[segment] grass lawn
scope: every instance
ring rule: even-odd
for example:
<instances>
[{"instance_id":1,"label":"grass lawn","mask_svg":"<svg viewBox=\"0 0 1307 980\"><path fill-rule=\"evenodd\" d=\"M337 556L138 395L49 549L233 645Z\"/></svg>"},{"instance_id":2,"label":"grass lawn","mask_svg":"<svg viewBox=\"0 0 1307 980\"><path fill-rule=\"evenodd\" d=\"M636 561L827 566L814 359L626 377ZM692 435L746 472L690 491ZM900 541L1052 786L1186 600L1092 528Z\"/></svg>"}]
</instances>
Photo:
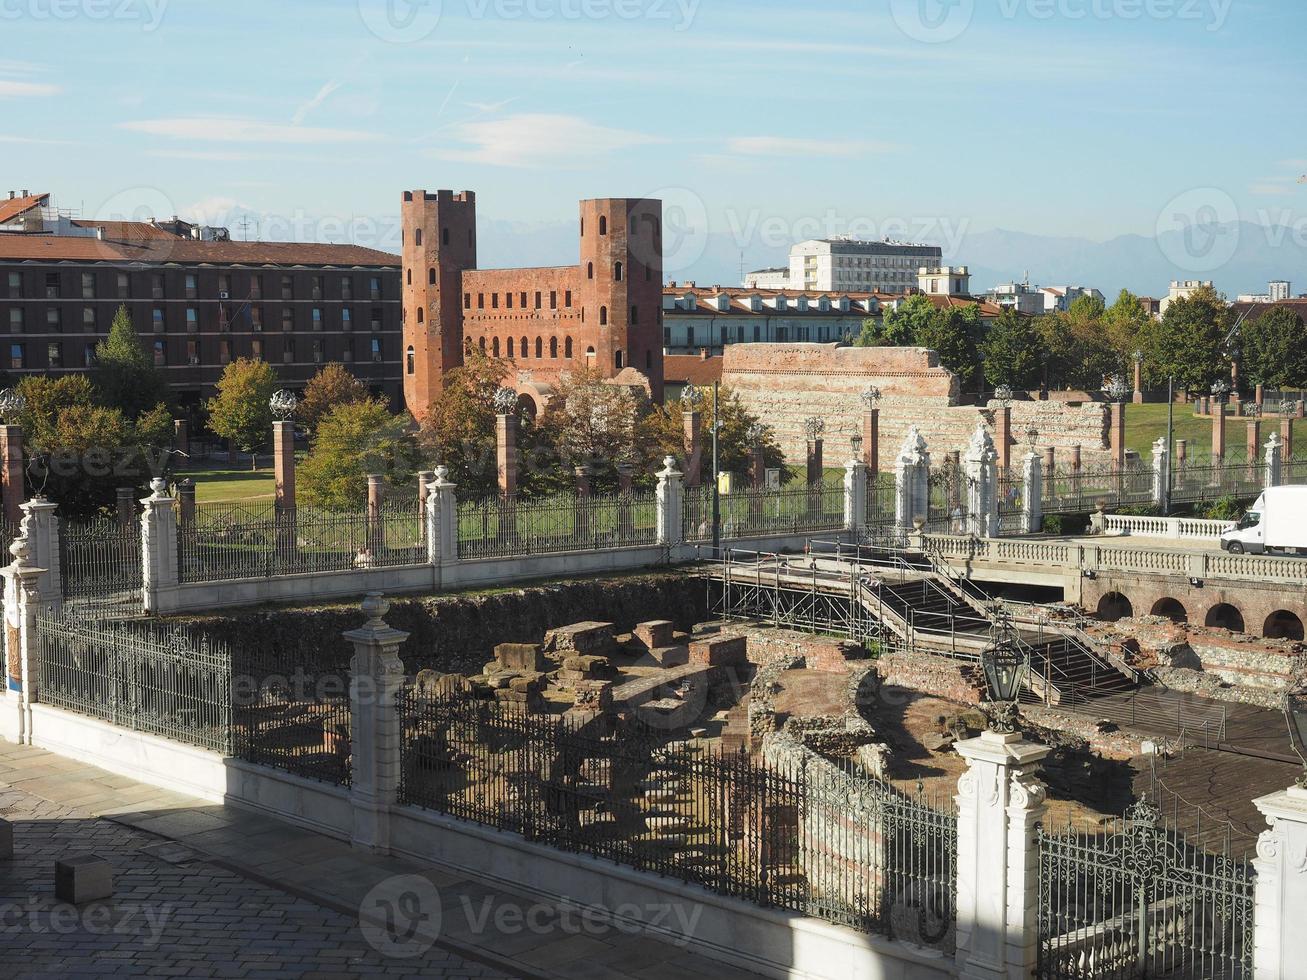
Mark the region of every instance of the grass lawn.
<instances>
[{"instance_id":1,"label":"grass lawn","mask_svg":"<svg viewBox=\"0 0 1307 980\"><path fill-rule=\"evenodd\" d=\"M269 465L262 465L258 471L251 471L247 464L233 468L221 464L213 467L199 466L176 472L177 479L190 478L195 482L197 503L272 500L276 492L273 471Z\"/></svg>"},{"instance_id":2,"label":"grass lawn","mask_svg":"<svg viewBox=\"0 0 1307 980\"><path fill-rule=\"evenodd\" d=\"M1136 452L1146 461L1151 459L1151 447L1158 438L1167 435L1167 404L1129 404L1126 408L1126 448ZM1174 405L1174 440L1188 439L1187 456L1192 461L1210 458L1212 421L1209 417L1195 417L1192 404L1178 404ZM1245 420L1229 416L1226 423L1227 447L1242 453L1245 447L1246 433ZM1272 424L1278 427L1278 420L1273 417L1263 420L1263 445L1269 436Z\"/></svg>"}]
</instances>

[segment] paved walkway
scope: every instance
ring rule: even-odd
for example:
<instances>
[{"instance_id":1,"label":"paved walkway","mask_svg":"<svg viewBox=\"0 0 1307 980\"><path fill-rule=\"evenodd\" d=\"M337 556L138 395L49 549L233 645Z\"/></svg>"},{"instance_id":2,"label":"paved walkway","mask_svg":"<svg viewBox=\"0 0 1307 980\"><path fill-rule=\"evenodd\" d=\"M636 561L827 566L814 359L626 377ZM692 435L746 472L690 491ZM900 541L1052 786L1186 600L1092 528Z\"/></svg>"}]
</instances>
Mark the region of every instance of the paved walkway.
<instances>
[{"instance_id":1,"label":"paved walkway","mask_svg":"<svg viewBox=\"0 0 1307 980\"><path fill-rule=\"evenodd\" d=\"M15 823L15 861L0 863L0 977L27 978L128 976L261 977L315 980L369 976L448 978L521 977L630 980L744 980L758 976L663 942L414 862L362 854L341 842L255 814L174 794L33 748L0 741L0 815ZM111 861L116 889L112 900L74 908L53 900L53 862L58 856L89 850Z\"/></svg>"}]
</instances>

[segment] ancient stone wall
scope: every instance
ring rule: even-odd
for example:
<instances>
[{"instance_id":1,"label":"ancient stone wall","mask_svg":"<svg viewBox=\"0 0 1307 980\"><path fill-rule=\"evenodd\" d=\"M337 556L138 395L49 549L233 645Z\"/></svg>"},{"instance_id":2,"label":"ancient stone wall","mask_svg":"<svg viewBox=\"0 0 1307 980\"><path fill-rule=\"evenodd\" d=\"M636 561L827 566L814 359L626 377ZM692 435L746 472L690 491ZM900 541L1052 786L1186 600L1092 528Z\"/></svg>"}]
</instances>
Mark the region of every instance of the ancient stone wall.
<instances>
[{"instance_id":1,"label":"ancient stone wall","mask_svg":"<svg viewBox=\"0 0 1307 980\"><path fill-rule=\"evenodd\" d=\"M869 384L880 389L880 460L883 473L892 469L892 460L912 424L920 427L935 461L941 461L950 450L965 450L978 422L994 427L997 402L984 407L958 405L958 379L940 364L936 352L917 348L872 348L842 347L835 344L730 344L724 349L723 384L735 391L749 409L772 427L788 462L802 462L806 452L805 419L816 416L825 422L824 459L826 466L839 466L851 456L850 434L861 430L863 409L861 394ZM1108 451L1106 405L1057 402L1020 401L1012 403L1012 438L1020 443L1032 425L1039 433L1039 446L1051 446L1067 461L1073 446L1080 445L1085 464L1105 462Z\"/></svg>"}]
</instances>

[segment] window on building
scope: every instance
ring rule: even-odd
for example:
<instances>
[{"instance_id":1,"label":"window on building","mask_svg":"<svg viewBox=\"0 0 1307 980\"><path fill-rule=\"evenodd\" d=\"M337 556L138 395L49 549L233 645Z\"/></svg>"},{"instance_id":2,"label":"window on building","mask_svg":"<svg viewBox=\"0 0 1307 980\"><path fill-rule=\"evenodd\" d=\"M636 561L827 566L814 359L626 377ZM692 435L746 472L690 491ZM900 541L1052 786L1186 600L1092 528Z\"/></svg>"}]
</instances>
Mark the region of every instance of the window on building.
<instances>
[{"instance_id":1,"label":"window on building","mask_svg":"<svg viewBox=\"0 0 1307 980\"><path fill-rule=\"evenodd\" d=\"M188 307L186 310L186 331L192 333L198 332L199 327L198 314L198 309L193 307Z\"/></svg>"},{"instance_id":2,"label":"window on building","mask_svg":"<svg viewBox=\"0 0 1307 980\"><path fill-rule=\"evenodd\" d=\"M347 332L352 330L352 311L348 308L341 308L341 329Z\"/></svg>"},{"instance_id":3,"label":"window on building","mask_svg":"<svg viewBox=\"0 0 1307 980\"><path fill-rule=\"evenodd\" d=\"M259 338L254 338L251 342L251 348L252 358L256 360L263 360L264 347L263 346L263 340Z\"/></svg>"},{"instance_id":4,"label":"window on building","mask_svg":"<svg viewBox=\"0 0 1307 980\"><path fill-rule=\"evenodd\" d=\"M94 332L96 323L95 308L90 306L85 306L82 311L82 324L85 329Z\"/></svg>"},{"instance_id":5,"label":"window on building","mask_svg":"<svg viewBox=\"0 0 1307 980\"><path fill-rule=\"evenodd\" d=\"M587 279L593 280L594 276L594 270L593 263L590 261L587 265Z\"/></svg>"},{"instance_id":6,"label":"window on building","mask_svg":"<svg viewBox=\"0 0 1307 980\"><path fill-rule=\"evenodd\" d=\"M153 307L151 315L152 331L155 333L162 333L166 330L165 312L161 307Z\"/></svg>"},{"instance_id":7,"label":"window on building","mask_svg":"<svg viewBox=\"0 0 1307 980\"><path fill-rule=\"evenodd\" d=\"M572 308L572 292L568 290L564 292L564 308Z\"/></svg>"},{"instance_id":8,"label":"window on building","mask_svg":"<svg viewBox=\"0 0 1307 980\"><path fill-rule=\"evenodd\" d=\"M686 342L687 346L693 347L695 343L695 327L692 325L687 325L686 330Z\"/></svg>"},{"instance_id":9,"label":"window on building","mask_svg":"<svg viewBox=\"0 0 1307 980\"><path fill-rule=\"evenodd\" d=\"M484 293L477 293L477 309L485 309L485 302Z\"/></svg>"},{"instance_id":10,"label":"window on building","mask_svg":"<svg viewBox=\"0 0 1307 980\"><path fill-rule=\"evenodd\" d=\"M624 355L623 350L619 349L614 352L614 366L616 370L621 370L624 366Z\"/></svg>"},{"instance_id":11,"label":"window on building","mask_svg":"<svg viewBox=\"0 0 1307 980\"><path fill-rule=\"evenodd\" d=\"M441 244L447 246L450 242L450 233L448 227L443 227L441 235Z\"/></svg>"},{"instance_id":12,"label":"window on building","mask_svg":"<svg viewBox=\"0 0 1307 980\"><path fill-rule=\"evenodd\" d=\"M250 321L252 332L263 332L263 320L262 307L258 306L251 306L249 310Z\"/></svg>"},{"instance_id":13,"label":"window on building","mask_svg":"<svg viewBox=\"0 0 1307 980\"><path fill-rule=\"evenodd\" d=\"M537 310L541 309L542 305L542 294L540 291L536 291L534 297L534 308Z\"/></svg>"},{"instance_id":14,"label":"window on building","mask_svg":"<svg viewBox=\"0 0 1307 980\"><path fill-rule=\"evenodd\" d=\"M521 291L519 298L520 299L519 308L524 310L527 309L527 291Z\"/></svg>"},{"instance_id":15,"label":"window on building","mask_svg":"<svg viewBox=\"0 0 1307 980\"><path fill-rule=\"evenodd\" d=\"M290 308L283 308L281 315L282 330L285 332L291 332L294 328L294 311Z\"/></svg>"},{"instance_id":16,"label":"window on building","mask_svg":"<svg viewBox=\"0 0 1307 980\"><path fill-rule=\"evenodd\" d=\"M311 310L312 324L312 329L320 332L323 328L323 313L321 308L315 307ZM421 311L419 308L419 322L421 318Z\"/></svg>"},{"instance_id":17,"label":"window on building","mask_svg":"<svg viewBox=\"0 0 1307 980\"><path fill-rule=\"evenodd\" d=\"M229 340L225 339L220 339L218 343L218 363L221 365L226 365L230 363L231 359L231 344Z\"/></svg>"},{"instance_id":18,"label":"window on building","mask_svg":"<svg viewBox=\"0 0 1307 980\"><path fill-rule=\"evenodd\" d=\"M652 350L645 350L645 362L646 370L652 370Z\"/></svg>"},{"instance_id":19,"label":"window on building","mask_svg":"<svg viewBox=\"0 0 1307 980\"><path fill-rule=\"evenodd\" d=\"M601 237L607 234L607 220L606 216L600 216L599 221L599 228L598 232Z\"/></svg>"},{"instance_id":20,"label":"window on building","mask_svg":"<svg viewBox=\"0 0 1307 980\"><path fill-rule=\"evenodd\" d=\"M230 274L224 273L218 275L218 281L219 299L231 298L232 288L232 280Z\"/></svg>"},{"instance_id":21,"label":"window on building","mask_svg":"<svg viewBox=\"0 0 1307 980\"><path fill-rule=\"evenodd\" d=\"M379 363L382 361L382 343L380 338L372 338L370 342L370 354L372 362Z\"/></svg>"},{"instance_id":22,"label":"window on building","mask_svg":"<svg viewBox=\"0 0 1307 980\"><path fill-rule=\"evenodd\" d=\"M761 341L761 325L755 324L753 328L753 341L756 343Z\"/></svg>"},{"instance_id":23,"label":"window on building","mask_svg":"<svg viewBox=\"0 0 1307 980\"><path fill-rule=\"evenodd\" d=\"M340 281L341 289L341 299L344 301L353 301L353 283L352 278L348 276L343 276Z\"/></svg>"},{"instance_id":24,"label":"window on building","mask_svg":"<svg viewBox=\"0 0 1307 980\"><path fill-rule=\"evenodd\" d=\"M436 269L433 267L429 268L428 275L428 285L436 285Z\"/></svg>"},{"instance_id":25,"label":"window on building","mask_svg":"<svg viewBox=\"0 0 1307 980\"><path fill-rule=\"evenodd\" d=\"M186 342L187 358L187 363L192 366L198 366L200 363L200 345L198 339L192 338L188 338Z\"/></svg>"},{"instance_id":26,"label":"window on building","mask_svg":"<svg viewBox=\"0 0 1307 980\"><path fill-rule=\"evenodd\" d=\"M325 285L323 276L316 276L312 278L311 295L311 299L315 300L319 300L323 299Z\"/></svg>"},{"instance_id":27,"label":"window on building","mask_svg":"<svg viewBox=\"0 0 1307 980\"><path fill-rule=\"evenodd\" d=\"M464 309L471 309L471 293L464 293Z\"/></svg>"},{"instance_id":28,"label":"window on building","mask_svg":"<svg viewBox=\"0 0 1307 980\"><path fill-rule=\"evenodd\" d=\"M619 261L614 263L614 281L620 282L623 281L623 273L624 271L622 262Z\"/></svg>"},{"instance_id":29,"label":"window on building","mask_svg":"<svg viewBox=\"0 0 1307 980\"><path fill-rule=\"evenodd\" d=\"M195 299L198 295L198 287L197 276L193 274L186 274L184 280L185 298Z\"/></svg>"},{"instance_id":30,"label":"window on building","mask_svg":"<svg viewBox=\"0 0 1307 980\"><path fill-rule=\"evenodd\" d=\"M719 342L724 346L728 341L728 327L724 325L719 328Z\"/></svg>"},{"instance_id":31,"label":"window on building","mask_svg":"<svg viewBox=\"0 0 1307 980\"><path fill-rule=\"evenodd\" d=\"M550 358L556 359L558 356L558 341L556 337L552 337L550 340Z\"/></svg>"},{"instance_id":32,"label":"window on building","mask_svg":"<svg viewBox=\"0 0 1307 980\"><path fill-rule=\"evenodd\" d=\"M664 346L668 347L672 346L671 332L671 328L664 328L663 334Z\"/></svg>"},{"instance_id":33,"label":"window on building","mask_svg":"<svg viewBox=\"0 0 1307 980\"><path fill-rule=\"evenodd\" d=\"M573 359L573 342L571 337L565 337L564 354L565 359Z\"/></svg>"},{"instance_id":34,"label":"window on building","mask_svg":"<svg viewBox=\"0 0 1307 980\"><path fill-rule=\"evenodd\" d=\"M48 367L52 369L63 367L63 355L62 344L59 342L51 342L47 344L47 361Z\"/></svg>"},{"instance_id":35,"label":"window on building","mask_svg":"<svg viewBox=\"0 0 1307 980\"><path fill-rule=\"evenodd\" d=\"M405 271L406 281L406 285L412 286L412 269L410 268Z\"/></svg>"},{"instance_id":36,"label":"window on building","mask_svg":"<svg viewBox=\"0 0 1307 980\"><path fill-rule=\"evenodd\" d=\"M414 242L415 246L422 246L423 242L423 230L420 228L416 228L414 234Z\"/></svg>"},{"instance_id":37,"label":"window on building","mask_svg":"<svg viewBox=\"0 0 1307 980\"><path fill-rule=\"evenodd\" d=\"M84 343L83 366L86 368L92 368L95 363L95 356L96 344L92 343Z\"/></svg>"},{"instance_id":38,"label":"window on building","mask_svg":"<svg viewBox=\"0 0 1307 980\"><path fill-rule=\"evenodd\" d=\"M18 334L23 332L24 320L24 311L19 308L11 308L9 311L9 329L11 333Z\"/></svg>"},{"instance_id":39,"label":"window on building","mask_svg":"<svg viewBox=\"0 0 1307 980\"><path fill-rule=\"evenodd\" d=\"M499 338L496 337L492 339L492 356L496 357L500 357L500 343Z\"/></svg>"},{"instance_id":40,"label":"window on building","mask_svg":"<svg viewBox=\"0 0 1307 980\"><path fill-rule=\"evenodd\" d=\"M153 355L155 366L166 366L166 341L162 339L156 339L153 343Z\"/></svg>"},{"instance_id":41,"label":"window on building","mask_svg":"<svg viewBox=\"0 0 1307 980\"><path fill-rule=\"evenodd\" d=\"M416 319L417 323L422 324L424 321L424 311L422 307L418 307L416 311Z\"/></svg>"},{"instance_id":42,"label":"window on building","mask_svg":"<svg viewBox=\"0 0 1307 980\"><path fill-rule=\"evenodd\" d=\"M557 291L550 291L549 298L549 307L552 311L557 309Z\"/></svg>"},{"instance_id":43,"label":"window on building","mask_svg":"<svg viewBox=\"0 0 1307 980\"><path fill-rule=\"evenodd\" d=\"M283 350L283 363L293 363L296 358L296 342L294 337L290 337L284 339Z\"/></svg>"},{"instance_id":44,"label":"window on building","mask_svg":"<svg viewBox=\"0 0 1307 980\"><path fill-rule=\"evenodd\" d=\"M378 309L372 309L370 315L370 324L372 332L379 332L382 328L383 318L382 311Z\"/></svg>"},{"instance_id":45,"label":"window on building","mask_svg":"<svg viewBox=\"0 0 1307 980\"><path fill-rule=\"evenodd\" d=\"M315 338L312 343L312 357L314 363L321 363L324 358L324 343L322 339Z\"/></svg>"},{"instance_id":46,"label":"window on building","mask_svg":"<svg viewBox=\"0 0 1307 980\"><path fill-rule=\"evenodd\" d=\"M382 298L382 289L381 278L375 276L369 278L369 291L370 299L374 300L378 300Z\"/></svg>"},{"instance_id":47,"label":"window on building","mask_svg":"<svg viewBox=\"0 0 1307 980\"><path fill-rule=\"evenodd\" d=\"M479 350L483 355L486 351L486 347L485 336L478 338L478 346Z\"/></svg>"},{"instance_id":48,"label":"window on building","mask_svg":"<svg viewBox=\"0 0 1307 980\"><path fill-rule=\"evenodd\" d=\"M599 324L602 326L608 324L608 311L606 306L601 306L599 312Z\"/></svg>"},{"instance_id":49,"label":"window on building","mask_svg":"<svg viewBox=\"0 0 1307 980\"><path fill-rule=\"evenodd\" d=\"M46 314L47 330L55 332L62 332L62 320L61 311L58 307L47 308Z\"/></svg>"},{"instance_id":50,"label":"window on building","mask_svg":"<svg viewBox=\"0 0 1307 980\"><path fill-rule=\"evenodd\" d=\"M543 359L543 340L541 337L537 336L535 340L535 353L534 355L536 359Z\"/></svg>"},{"instance_id":51,"label":"window on building","mask_svg":"<svg viewBox=\"0 0 1307 980\"><path fill-rule=\"evenodd\" d=\"M14 370L22 370L25 366L25 344L19 343L11 343L10 348L10 368Z\"/></svg>"},{"instance_id":52,"label":"window on building","mask_svg":"<svg viewBox=\"0 0 1307 980\"><path fill-rule=\"evenodd\" d=\"M513 293L509 291L505 293L506 309L513 309Z\"/></svg>"},{"instance_id":53,"label":"window on building","mask_svg":"<svg viewBox=\"0 0 1307 980\"><path fill-rule=\"evenodd\" d=\"M164 283L164 276L161 274L151 274L151 296L155 299L163 299L165 294Z\"/></svg>"},{"instance_id":54,"label":"window on building","mask_svg":"<svg viewBox=\"0 0 1307 980\"><path fill-rule=\"evenodd\" d=\"M405 366L406 374L411 375L415 374L415 348L409 345L406 350Z\"/></svg>"},{"instance_id":55,"label":"window on building","mask_svg":"<svg viewBox=\"0 0 1307 980\"><path fill-rule=\"evenodd\" d=\"M21 273L12 272L8 274L8 296L11 298L22 298L22 278Z\"/></svg>"},{"instance_id":56,"label":"window on building","mask_svg":"<svg viewBox=\"0 0 1307 980\"><path fill-rule=\"evenodd\" d=\"M528 341L527 337L521 337L519 346L520 356L523 360L529 358Z\"/></svg>"},{"instance_id":57,"label":"window on building","mask_svg":"<svg viewBox=\"0 0 1307 980\"><path fill-rule=\"evenodd\" d=\"M91 299L95 298L95 277L93 273L81 273L81 294L83 299Z\"/></svg>"},{"instance_id":58,"label":"window on building","mask_svg":"<svg viewBox=\"0 0 1307 980\"><path fill-rule=\"evenodd\" d=\"M59 296L60 285L58 273L47 273L45 277L45 295L47 299L57 299Z\"/></svg>"},{"instance_id":59,"label":"window on building","mask_svg":"<svg viewBox=\"0 0 1307 980\"><path fill-rule=\"evenodd\" d=\"M283 275L280 280L280 291L282 300L290 300L294 298L293 276Z\"/></svg>"},{"instance_id":60,"label":"window on building","mask_svg":"<svg viewBox=\"0 0 1307 980\"><path fill-rule=\"evenodd\" d=\"M342 351L342 359L344 363L352 363L354 360L354 345L352 340L346 338Z\"/></svg>"},{"instance_id":61,"label":"window on building","mask_svg":"<svg viewBox=\"0 0 1307 980\"><path fill-rule=\"evenodd\" d=\"M252 274L250 282L250 298L255 299L263 299L263 277L259 274Z\"/></svg>"},{"instance_id":62,"label":"window on building","mask_svg":"<svg viewBox=\"0 0 1307 980\"><path fill-rule=\"evenodd\" d=\"M491 309L499 309L499 294L496 292L491 294Z\"/></svg>"}]
</instances>

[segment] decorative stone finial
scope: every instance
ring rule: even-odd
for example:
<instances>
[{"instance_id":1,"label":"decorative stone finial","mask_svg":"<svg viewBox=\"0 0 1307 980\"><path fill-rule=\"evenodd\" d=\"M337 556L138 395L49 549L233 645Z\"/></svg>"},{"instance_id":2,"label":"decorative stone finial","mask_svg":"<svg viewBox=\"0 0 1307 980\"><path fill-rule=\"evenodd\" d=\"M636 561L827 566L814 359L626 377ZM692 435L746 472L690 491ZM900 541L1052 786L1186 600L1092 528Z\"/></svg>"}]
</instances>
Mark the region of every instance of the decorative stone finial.
<instances>
[{"instance_id":1,"label":"decorative stone finial","mask_svg":"<svg viewBox=\"0 0 1307 980\"><path fill-rule=\"evenodd\" d=\"M991 435L987 427L982 423L978 423L969 445L965 458L969 461L978 462L989 462L997 459L997 452Z\"/></svg>"},{"instance_id":2,"label":"decorative stone finial","mask_svg":"<svg viewBox=\"0 0 1307 980\"><path fill-rule=\"evenodd\" d=\"M860 396L864 406L867 411L875 410L878 406L882 396L880 389L873 385L868 385L863 391Z\"/></svg>"},{"instance_id":3,"label":"decorative stone finial","mask_svg":"<svg viewBox=\"0 0 1307 980\"><path fill-rule=\"evenodd\" d=\"M824 434L825 421L818 417L808 417L804 423L804 430L808 441L814 442L820 438Z\"/></svg>"},{"instance_id":4,"label":"decorative stone finial","mask_svg":"<svg viewBox=\"0 0 1307 980\"><path fill-rule=\"evenodd\" d=\"M0 422L7 424L15 424L26 409L26 402L24 396L15 389L10 388L0 391Z\"/></svg>"},{"instance_id":5,"label":"decorative stone finial","mask_svg":"<svg viewBox=\"0 0 1307 980\"><path fill-rule=\"evenodd\" d=\"M899 453L899 460L907 464L914 465L929 460L926 442L918 427L913 424L909 430Z\"/></svg>"},{"instance_id":6,"label":"decorative stone finial","mask_svg":"<svg viewBox=\"0 0 1307 980\"><path fill-rule=\"evenodd\" d=\"M269 406L274 417L279 421L290 421L293 417L298 405L298 400L292 392L284 388L274 393L269 400Z\"/></svg>"},{"instance_id":7,"label":"decorative stone finial","mask_svg":"<svg viewBox=\"0 0 1307 980\"><path fill-rule=\"evenodd\" d=\"M10 554L14 559L14 563L20 566L26 566L31 564L29 545L24 535L14 539L9 548Z\"/></svg>"},{"instance_id":8,"label":"decorative stone finial","mask_svg":"<svg viewBox=\"0 0 1307 980\"><path fill-rule=\"evenodd\" d=\"M1123 402L1130 391L1130 389L1122 376L1118 374L1110 377L1108 381L1103 388L1103 392L1108 399L1113 402Z\"/></svg>"},{"instance_id":9,"label":"decorative stone finial","mask_svg":"<svg viewBox=\"0 0 1307 980\"><path fill-rule=\"evenodd\" d=\"M1002 384L995 387L994 398L1004 407L1009 407L1014 397L1014 393L1012 387L1006 384Z\"/></svg>"},{"instance_id":10,"label":"decorative stone finial","mask_svg":"<svg viewBox=\"0 0 1307 980\"><path fill-rule=\"evenodd\" d=\"M493 405L497 415L505 416L513 414L517 406L518 400L517 394L513 389L501 386L497 388L492 398Z\"/></svg>"},{"instance_id":11,"label":"decorative stone finial","mask_svg":"<svg viewBox=\"0 0 1307 980\"><path fill-rule=\"evenodd\" d=\"M167 480L161 477L155 477L150 482L150 487L153 499L163 499L168 498L167 487Z\"/></svg>"},{"instance_id":12,"label":"decorative stone finial","mask_svg":"<svg viewBox=\"0 0 1307 980\"><path fill-rule=\"evenodd\" d=\"M368 619L363 628L384 628L388 625L383 620L390 607L390 603L381 592L369 592L361 604L362 611Z\"/></svg>"},{"instance_id":13,"label":"decorative stone finial","mask_svg":"<svg viewBox=\"0 0 1307 980\"><path fill-rule=\"evenodd\" d=\"M702 394L696 385L691 384L687 384L681 393L680 398L683 410L688 411L696 411L702 401Z\"/></svg>"}]
</instances>

